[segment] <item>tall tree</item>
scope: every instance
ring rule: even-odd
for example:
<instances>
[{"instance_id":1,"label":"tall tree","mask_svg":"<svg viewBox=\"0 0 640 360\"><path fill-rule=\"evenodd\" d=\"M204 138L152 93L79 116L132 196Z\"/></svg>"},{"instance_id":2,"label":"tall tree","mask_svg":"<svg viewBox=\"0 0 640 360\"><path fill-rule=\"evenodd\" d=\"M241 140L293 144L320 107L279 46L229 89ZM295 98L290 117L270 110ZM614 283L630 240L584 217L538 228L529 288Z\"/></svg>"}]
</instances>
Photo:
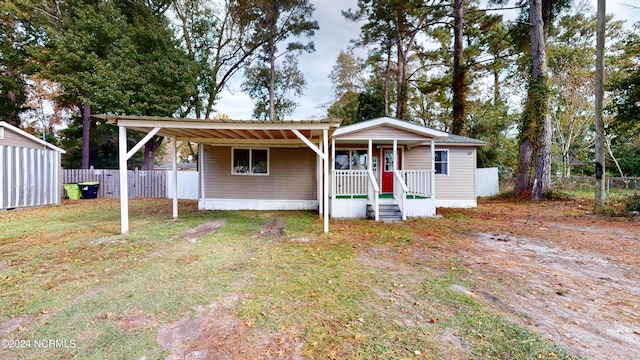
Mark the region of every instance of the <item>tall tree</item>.
<instances>
[{"instance_id":1,"label":"tall tree","mask_svg":"<svg viewBox=\"0 0 640 360\"><path fill-rule=\"evenodd\" d=\"M514 50L513 43L507 25L504 23L501 15L489 14L484 14L479 33L482 38L481 42L485 47L485 52L489 60L482 63L482 68L491 75L493 82L493 103L498 104L504 100L502 93L502 81L501 76L512 67Z\"/></svg>"},{"instance_id":2,"label":"tall tree","mask_svg":"<svg viewBox=\"0 0 640 360\"><path fill-rule=\"evenodd\" d=\"M607 58L608 67L614 67L615 69L606 88L611 95L610 104L606 107L605 119L606 127L605 145L615 167L613 170L619 172L621 176L627 175L636 176L640 174L637 158L640 133L640 52L638 45L640 41L640 21L631 30L623 34L623 40L614 45L614 55ZM607 27L611 24L609 20Z\"/></svg>"},{"instance_id":3,"label":"tall tree","mask_svg":"<svg viewBox=\"0 0 640 360\"><path fill-rule=\"evenodd\" d=\"M338 98L346 92L358 92L364 87L365 81L363 68L364 64L364 60L355 55L353 48L350 48L346 51L341 50L329 76L333 86L335 97Z\"/></svg>"},{"instance_id":4,"label":"tall tree","mask_svg":"<svg viewBox=\"0 0 640 360\"><path fill-rule=\"evenodd\" d=\"M451 133L461 136L465 122L465 117L466 95L467 87L465 83L465 72L463 39L465 23L464 20L464 0L454 0L454 8L453 13L454 17L453 34L454 32L453 55L452 86L453 100L453 113Z\"/></svg>"},{"instance_id":5,"label":"tall tree","mask_svg":"<svg viewBox=\"0 0 640 360\"><path fill-rule=\"evenodd\" d=\"M30 63L27 50L29 46L38 42L40 35L37 31L38 21L34 21L31 10L32 4L27 0L21 1L0 1L0 118L5 121L15 126L21 127L19 114L26 109L22 106L27 99L27 82Z\"/></svg>"},{"instance_id":6,"label":"tall tree","mask_svg":"<svg viewBox=\"0 0 640 360\"><path fill-rule=\"evenodd\" d=\"M63 107L54 100L59 96L61 89L60 85L49 80L40 78L37 74L30 78L27 90L28 98L25 104L26 111L21 114L22 124L24 124L24 128L29 130L36 136L41 136L44 140L55 144L57 141L56 135L58 130L66 126L66 121L70 116L72 110Z\"/></svg>"},{"instance_id":7,"label":"tall tree","mask_svg":"<svg viewBox=\"0 0 640 360\"><path fill-rule=\"evenodd\" d=\"M561 169L563 176L570 176L570 159L576 158L586 159L587 155L580 156L594 145L593 127L595 110L593 99L595 91L595 77L593 63L595 57L596 29L596 17L588 15L584 8L578 7L572 9L572 13L560 17L551 31L547 43L550 80L552 89L551 112L554 125L554 145L558 147L562 158L562 164ZM606 29L608 41L613 44L619 42L622 26L621 21L610 21Z\"/></svg>"},{"instance_id":8,"label":"tall tree","mask_svg":"<svg viewBox=\"0 0 640 360\"><path fill-rule=\"evenodd\" d=\"M529 15L532 61L532 70L530 86L530 102L525 110L526 112L531 111L532 120L537 124L535 166L535 179L531 199L539 202L545 194L551 190L551 160L553 128L549 111L550 105L550 91L547 71L545 26L544 25L542 0L531 0Z\"/></svg>"},{"instance_id":9,"label":"tall tree","mask_svg":"<svg viewBox=\"0 0 640 360\"><path fill-rule=\"evenodd\" d=\"M604 0L598 0L597 15L597 31L596 54L596 80L595 103L595 128L596 136L595 147L596 163L595 176L596 180L595 189L595 202L594 211L598 214L602 213L604 209L605 197L605 177L604 173L605 165L605 143L604 139L605 133L603 117L604 77L604 58L605 38L606 16L606 8Z\"/></svg>"},{"instance_id":10,"label":"tall tree","mask_svg":"<svg viewBox=\"0 0 640 360\"><path fill-rule=\"evenodd\" d=\"M486 145L478 149L478 167L498 167L500 174L509 174L516 164L514 160L516 157L517 144L514 137L509 135L513 124L517 115L509 113L507 105L500 100L497 104L492 100L488 100L479 103L473 110L470 115L468 136L486 141Z\"/></svg>"},{"instance_id":11,"label":"tall tree","mask_svg":"<svg viewBox=\"0 0 640 360\"><path fill-rule=\"evenodd\" d=\"M292 113L298 104L287 95L301 96L306 86L306 82L302 73L298 68L298 63L296 58L291 54L287 54L284 61L276 64L273 70L259 63L255 66L251 66L246 69L247 78L242 87L255 101L253 114L254 118L264 120L281 120Z\"/></svg>"},{"instance_id":12,"label":"tall tree","mask_svg":"<svg viewBox=\"0 0 640 360\"><path fill-rule=\"evenodd\" d=\"M82 125L83 141L81 166L88 167L90 152L94 161L98 153L92 149L101 148L101 144L90 145L90 139L111 142L116 135L112 126L88 120L89 111L143 115L169 116L176 112L192 93L191 84L192 65L173 38L166 21L142 3L126 1L97 1L71 0L56 8L58 12L45 29L47 35L44 46L35 48L34 55L39 62L42 76L60 83L62 87L62 93L58 100L67 105L79 105L82 109ZM157 138L146 147L147 159L146 168L153 167L153 154L161 140ZM94 137L89 133L90 128L101 132Z\"/></svg>"},{"instance_id":13,"label":"tall tree","mask_svg":"<svg viewBox=\"0 0 640 360\"><path fill-rule=\"evenodd\" d=\"M198 90L191 100L181 111L182 116L194 116L198 118L211 118L220 95L234 76L243 70L256 59L259 49L267 42L262 36L262 28L253 8L254 4L250 2L229 0L218 0L213 2L202 0L171 0L171 7L169 11L174 14L178 25L177 30L182 43L193 62L197 64L198 73L194 84Z\"/></svg>"},{"instance_id":14,"label":"tall tree","mask_svg":"<svg viewBox=\"0 0 640 360\"><path fill-rule=\"evenodd\" d=\"M528 41L531 57L530 74L527 87L527 96L522 118L522 126L520 136L520 147L514 192L515 196L521 196L527 191L531 190L531 199L536 200L541 200L544 194L551 190L551 146L553 129L549 110L550 91L547 72L546 49L546 40L553 17L569 4L567 0L531 0L528 11L522 15L528 27Z\"/></svg>"},{"instance_id":15,"label":"tall tree","mask_svg":"<svg viewBox=\"0 0 640 360\"><path fill-rule=\"evenodd\" d=\"M364 90L357 94L357 103L354 122L359 122L387 115L384 103L384 82L381 78L372 77L367 83Z\"/></svg>"},{"instance_id":16,"label":"tall tree","mask_svg":"<svg viewBox=\"0 0 640 360\"><path fill-rule=\"evenodd\" d=\"M346 51L341 50L331 71L329 77L333 85L335 100L327 110L329 117L343 119L343 125L350 124L356 122L356 111L358 103L358 94L363 90L365 85L364 70L364 60L356 56L352 48L350 48Z\"/></svg>"},{"instance_id":17,"label":"tall tree","mask_svg":"<svg viewBox=\"0 0 640 360\"><path fill-rule=\"evenodd\" d=\"M276 63L279 57L287 55L284 68L290 69L295 64L297 70L297 62L291 62L291 56L304 51L309 52L315 51L314 43L311 41L304 43L297 41L288 42L284 50L278 49L278 44L286 41L291 37L312 37L319 28L317 21L310 20L316 8L306 0L253 0L245 2L243 17L254 22L256 29L255 39L261 44L259 60L261 62L260 67L268 69L268 112L270 121L276 119L276 85L278 69ZM247 73L249 80L252 73Z\"/></svg>"},{"instance_id":18,"label":"tall tree","mask_svg":"<svg viewBox=\"0 0 640 360\"><path fill-rule=\"evenodd\" d=\"M640 45L640 21L634 25L634 29L625 35L626 38L620 46L619 67L612 78L608 88L613 94L613 100L609 110L615 114L615 118L609 126L607 131L620 137L622 141L632 138L640 133Z\"/></svg>"},{"instance_id":19,"label":"tall tree","mask_svg":"<svg viewBox=\"0 0 640 360\"><path fill-rule=\"evenodd\" d=\"M121 28L127 26L113 3L99 2L93 3L80 0L73 0L53 8L48 6L47 1L36 5L34 12L48 13L48 22L44 24L46 39L45 46L35 48L34 56L41 65L40 70L42 76L60 83L64 88L58 100L68 107L78 104L82 115L82 168L90 168L90 114L93 106L106 105L110 100L111 94L117 93L116 78L112 65L117 62L109 59L112 55L111 48L121 40Z\"/></svg>"},{"instance_id":20,"label":"tall tree","mask_svg":"<svg viewBox=\"0 0 640 360\"><path fill-rule=\"evenodd\" d=\"M378 1L374 0L358 0L358 8L354 10L343 11L343 15L348 19L354 21L366 21L362 27L358 44L364 46L378 46L377 55L387 54L387 70L391 69L392 62L395 67L396 118L408 119L409 83L412 74L409 65L413 53L421 47L418 41L418 35L430 25L440 22L446 13L446 7L443 0L418 1L414 0L407 1L385 0ZM393 54L395 61L390 58ZM386 82L390 77L386 76Z\"/></svg>"}]
</instances>

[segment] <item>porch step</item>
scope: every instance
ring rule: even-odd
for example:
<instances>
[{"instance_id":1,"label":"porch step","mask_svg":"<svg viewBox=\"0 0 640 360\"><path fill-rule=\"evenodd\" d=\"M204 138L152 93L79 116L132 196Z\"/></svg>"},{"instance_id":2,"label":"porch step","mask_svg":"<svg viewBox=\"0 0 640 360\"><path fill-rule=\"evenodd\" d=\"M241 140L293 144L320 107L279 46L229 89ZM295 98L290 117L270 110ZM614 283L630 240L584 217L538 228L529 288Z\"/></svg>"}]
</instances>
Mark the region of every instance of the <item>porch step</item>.
<instances>
[{"instance_id":1,"label":"porch step","mask_svg":"<svg viewBox=\"0 0 640 360\"><path fill-rule=\"evenodd\" d=\"M379 219L382 221L402 221L402 214L400 209L398 205L394 203L387 203L383 204L379 204ZM367 204L367 216L373 220L375 216L372 204Z\"/></svg>"}]
</instances>

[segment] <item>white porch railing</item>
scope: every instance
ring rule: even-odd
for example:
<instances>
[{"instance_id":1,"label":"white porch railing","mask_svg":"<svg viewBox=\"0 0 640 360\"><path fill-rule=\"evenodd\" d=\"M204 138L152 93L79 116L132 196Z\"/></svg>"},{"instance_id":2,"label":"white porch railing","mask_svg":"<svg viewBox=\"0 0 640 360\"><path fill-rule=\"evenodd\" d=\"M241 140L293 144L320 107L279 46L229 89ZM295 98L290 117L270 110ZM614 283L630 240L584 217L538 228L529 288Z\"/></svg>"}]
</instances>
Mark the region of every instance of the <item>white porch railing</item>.
<instances>
[{"instance_id":1,"label":"white porch railing","mask_svg":"<svg viewBox=\"0 0 640 360\"><path fill-rule=\"evenodd\" d=\"M366 196L374 211L374 217L376 221L379 220L379 199L380 189L373 171L365 170L333 170L331 174L332 194L334 199L341 197L353 197L357 196L363 198ZM406 220L408 210L407 205L412 197L429 198L433 198L434 188L434 172L430 170L396 170L393 177L394 185L394 198L401 211L403 220Z\"/></svg>"},{"instance_id":2,"label":"white porch railing","mask_svg":"<svg viewBox=\"0 0 640 360\"><path fill-rule=\"evenodd\" d=\"M431 170L398 170L400 178L403 180L408 189L407 194L410 195L424 197L432 197L433 193L433 186L434 172Z\"/></svg>"},{"instance_id":3,"label":"white porch railing","mask_svg":"<svg viewBox=\"0 0 640 360\"><path fill-rule=\"evenodd\" d=\"M409 191L399 170L394 170L394 191L393 195L395 200L397 204L400 209L402 216L402 220L406 220L406 206L407 194Z\"/></svg>"},{"instance_id":4,"label":"white porch railing","mask_svg":"<svg viewBox=\"0 0 640 360\"><path fill-rule=\"evenodd\" d=\"M351 196L364 195L368 194L368 177L367 170L332 170L332 194L335 196Z\"/></svg>"},{"instance_id":5,"label":"white porch railing","mask_svg":"<svg viewBox=\"0 0 640 360\"><path fill-rule=\"evenodd\" d=\"M367 196L368 200L371 204L374 211L374 217L376 221L379 220L379 196L380 190L376 180L375 174L371 171L367 170L333 170L331 174L332 192L333 199L340 197L363 196Z\"/></svg>"}]
</instances>

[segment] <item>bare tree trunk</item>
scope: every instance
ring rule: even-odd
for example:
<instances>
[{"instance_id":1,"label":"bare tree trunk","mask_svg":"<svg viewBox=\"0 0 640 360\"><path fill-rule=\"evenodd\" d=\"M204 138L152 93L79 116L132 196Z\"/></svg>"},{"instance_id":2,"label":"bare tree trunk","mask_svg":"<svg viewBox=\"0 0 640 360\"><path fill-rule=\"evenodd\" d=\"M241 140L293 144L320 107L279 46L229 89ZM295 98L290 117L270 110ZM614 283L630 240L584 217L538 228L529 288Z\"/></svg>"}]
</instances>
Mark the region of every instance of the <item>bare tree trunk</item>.
<instances>
[{"instance_id":1,"label":"bare tree trunk","mask_svg":"<svg viewBox=\"0 0 640 360\"><path fill-rule=\"evenodd\" d=\"M275 67L275 43L273 37L269 41L269 53L270 67L269 90L269 120L273 121L276 117L275 106L275 74L276 70Z\"/></svg>"},{"instance_id":2,"label":"bare tree trunk","mask_svg":"<svg viewBox=\"0 0 640 360\"><path fill-rule=\"evenodd\" d=\"M453 117L451 129L453 134L461 135L464 127L465 119L466 88L465 83L465 71L463 63L463 41L464 17L463 0L454 0L454 33L453 56L453 77L452 81L453 103Z\"/></svg>"},{"instance_id":3,"label":"bare tree trunk","mask_svg":"<svg viewBox=\"0 0 640 360\"><path fill-rule=\"evenodd\" d=\"M533 80L537 86L534 87L534 96L537 98L535 102L536 108L536 112L534 120L538 123L536 141L536 153L535 176L534 187L532 191L532 200L537 201L542 200L543 196L551 190L551 150L553 127L551 116L549 114L549 87L547 79L546 49L545 38L545 28L543 19L542 0L532 0L530 6L530 14L529 18L531 25L530 31L533 71Z\"/></svg>"},{"instance_id":4,"label":"bare tree trunk","mask_svg":"<svg viewBox=\"0 0 640 360\"><path fill-rule=\"evenodd\" d=\"M551 144L553 127L552 120L549 114L549 88L547 75L545 35L548 24L544 20L550 21L550 14L543 19L543 1L545 5L545 12L549 9L549 0L531 0L529 17L530 25L530 35L532 58L532 71L528 86L527 101L523 115L523 128L520 138L520 149L514 196L522 196L528 190L532 191L532 200L539 201L551 188ZM535 167L534 172L535 182L531 179L533 158L535 155Z\"/></svg>"},{"instance_id":5,"label":"bare tree trunk","mask_svg":"<svg viewBox=\"0 0 640 360\"><path fill-rule=\"evenodd\" d=\"M605 13L606 11L605 0L598 0L597 19L597 33L596 56L596 83L595 106L595 151L596 161L595 178L596 182L595 187L595 201L594 212L598 214L602 213L604 209L605 199L605 177L604 172L605 166L604 143L603 99L604 90L603 89L605 28L606 22Z\"/></svg>"},{"instance_id":6,"label":"bare tree trunk","mask_svg":"<svg viewBox=\"0 0 640 360\"><path fill-rule=\"evenodd\" d=\"M155 136L145 144L144 149L144 160L142 168L143 170L150 171L155 169L155 155L156 151L160 146L164 138L159 136Z\"/></svg>"},{"instance_id":7,"label":"bare tree trunk","mask_svg":"<svg viewBox=\"0 0 640 360\"><path fill-rule=\"evenodd\" d=\"M188 141L187 140L188 149L189 147L190 154L196 164L198 164L198 158L199 148L200 144L197 144L198 147L194 151L193 145L194 144Z\"/></svg>"},{"instance_id":8,"label":"bare tree trunk","mask_svg":"<svg viewBox=\"0 0 640 360\"><path fill-rule=\"evenodd\" d=\"M90 158L89 154L90 150L90 118L91 106L85 104L82 108L82 144L82 148L81 169L89 169L90 165Z\"/></svg>"},{"instance_id":9,"label":"bare tree trunk","mask_svg":"<svg viewBox=\"0 0 640 360\"><path fill-rule=\"evenodd\" d=\"M547 113L542 120L543 124L543 128L539 131L536 142L537 146L534 187L532 191L532 201L541 201L545 195L551 190L551 148L553 131L552 130L552 125L550 120L550 116Z\"/></svg>"},{"instance_id":10,"label":"bare tree trunk","mask_svg":"<svg viewBox=\"0 0 640 360\"><path fill-rule=\"evenodd\" d=\"M519 151L518 162L518 166L516 171L516 175L514 191L514 196L518 197L525 195L526 192L531 190L533 184L532 175L533 143L533 124L527 123L520 136L521 137ZM529 106L530 98L527 101L527 108Z\"/></svg>"},{"instance_id":11,"label":"bare tree trunk","mask_svg":"<svg viewBox=\"0 0 640 360\"><path fill-rule=\"evenodd\" d=\"M384 93L384 106L385 116L389 116L389 85L391 70L391 47L389 46L387 50L387 58L385 70L385 78L383 91Z\"/></svg>"},{"instance_id":12,"label":"bare tree trunk","mask_svg":"<svg viewBox=\"0 0 640 360\"><path fill-rule=\"evenodd\" d=\"M496 106L501 99L499 86L500 84L499 74L499 71L495 65L494 64L493 69L494 84L493 95L493 104Z\"/></svg>"},{"instance_id":13,"label":"bare tree trunk","mask_svg":"<svg viewBox=\"0 0 640 360\"><path fill-rule=\"evenodd\" d=\"M406 54L403 43L399 39L397 45L398 57L398 61L396 73L396 118L406 120L407 118L407 108L408 94L406 80Z\"/></svg>"},{"instance_id":14,"label":"bare tree trunk","mask_svg":"<svg viewBox=\"0 0 640 360\"><path fill-rule=\"evenodd\" d=\"M620 174L621 177L625 177L623 170L622 170L618 161L614 155L612 150L611 143L611 138L609 137L605 137L606 149L607 147L608 152L612 159L612 160L616 166L617 169ZM604 194L604 190L603 188L603 192Z\"/></svg>"}]
</instances>

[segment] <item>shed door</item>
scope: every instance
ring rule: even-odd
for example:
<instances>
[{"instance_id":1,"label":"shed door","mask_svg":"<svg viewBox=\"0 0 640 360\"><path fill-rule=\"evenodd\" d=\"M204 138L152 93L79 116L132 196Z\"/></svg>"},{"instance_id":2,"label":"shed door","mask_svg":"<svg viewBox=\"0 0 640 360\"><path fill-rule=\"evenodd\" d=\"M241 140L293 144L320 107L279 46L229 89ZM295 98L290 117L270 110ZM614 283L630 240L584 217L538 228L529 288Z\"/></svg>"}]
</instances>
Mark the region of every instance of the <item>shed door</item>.
<instances>
[{"instance_id":1,"label":"shed door","mask_svg":"<svg viewBox=\"0 0 640 360\"><path fill-rule=\"evenodd\" d=\"M382 148L382 155L381 190L382 193L393 193L393 167L394 169L393 148ZM402 149L398 148L397 157L397 169L401 170L401 150Z\"/></svg>"}]
</instances>

